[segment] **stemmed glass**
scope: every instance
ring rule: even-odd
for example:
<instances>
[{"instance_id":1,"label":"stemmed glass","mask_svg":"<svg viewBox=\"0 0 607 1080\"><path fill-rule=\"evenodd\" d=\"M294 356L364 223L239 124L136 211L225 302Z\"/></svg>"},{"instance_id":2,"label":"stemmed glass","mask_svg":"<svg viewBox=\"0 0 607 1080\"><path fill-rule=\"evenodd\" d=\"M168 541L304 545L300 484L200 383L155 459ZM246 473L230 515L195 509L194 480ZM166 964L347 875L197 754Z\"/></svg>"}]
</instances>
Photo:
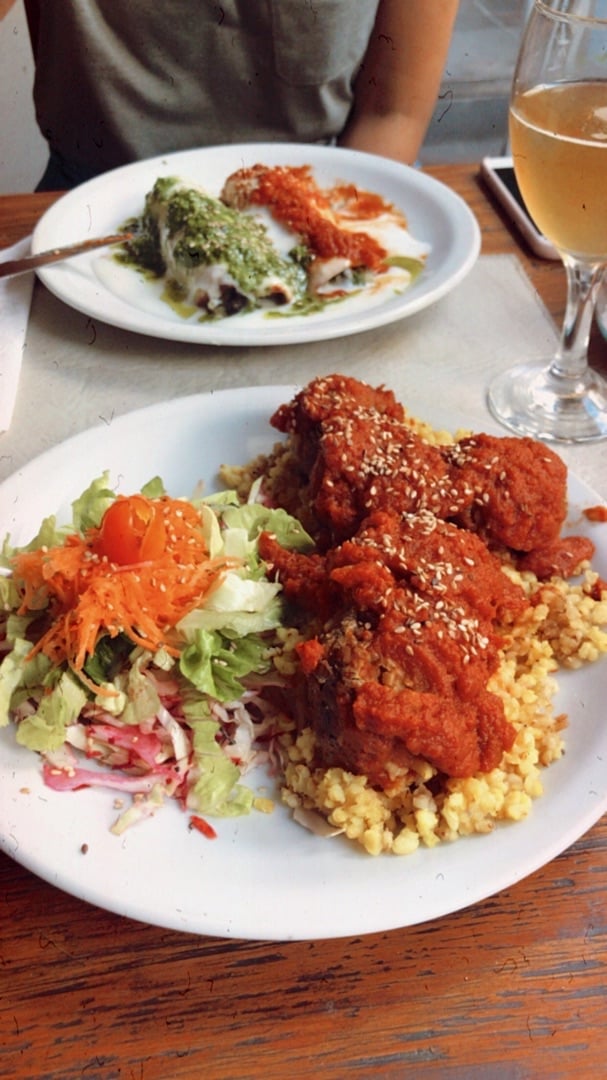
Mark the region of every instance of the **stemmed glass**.
<instances>
[{"instance_id":1,"label":"stemmed glass","mask_svg":"<svg viewBox=\"0 0 607 1080\"><path fill-rule=\"evenodd\" d=\"M488 404L494 416L512 430L541 439L580 442L607 437L607 382L588 365L588 343L597 294L607 262L607 0L534 0L522 41L514 75L510 106L510 138L516 178L532 218L559 251L567 273L568 300L556 357L544 362L524 362L497 377L488 388Z\"/></svg>"}]
</instances>

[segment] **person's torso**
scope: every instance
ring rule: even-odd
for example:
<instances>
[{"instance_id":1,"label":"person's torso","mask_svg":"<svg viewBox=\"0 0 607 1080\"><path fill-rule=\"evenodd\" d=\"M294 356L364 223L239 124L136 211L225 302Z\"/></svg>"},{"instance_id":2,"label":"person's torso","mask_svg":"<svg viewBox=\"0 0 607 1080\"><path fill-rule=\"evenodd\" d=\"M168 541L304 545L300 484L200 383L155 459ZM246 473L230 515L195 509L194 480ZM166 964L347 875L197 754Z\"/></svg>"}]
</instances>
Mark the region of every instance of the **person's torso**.
<instances>
[{"instance_id":1,"label":"person's torso","mask_svg":"<svg viewBox=\"0 0 607 1080\"><path fill-rule=\"evenodd\" d=\"M27 0L36 65L35 96L38 122L51 147L66 158L98 172L130 161L180 149L231 142L289 140L307 142L331 139L342 130L352 103L352 81L358 71L376 15L379 0L224 0L221 4L202 0L132 0L126 5L112 0Z\"/></svg>"}]
</instances>

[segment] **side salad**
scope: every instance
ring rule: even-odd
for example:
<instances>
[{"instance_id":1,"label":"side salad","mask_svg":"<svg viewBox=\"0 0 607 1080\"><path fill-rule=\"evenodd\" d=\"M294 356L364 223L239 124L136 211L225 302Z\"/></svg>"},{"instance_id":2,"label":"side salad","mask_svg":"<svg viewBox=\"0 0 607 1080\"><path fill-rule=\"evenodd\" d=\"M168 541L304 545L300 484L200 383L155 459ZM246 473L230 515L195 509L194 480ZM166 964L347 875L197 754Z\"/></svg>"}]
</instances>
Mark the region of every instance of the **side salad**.
<instances>
[{"instance_id":1,"label":"side salad","mask_svg":"<svg viewBox=\"0 0 607 1080\"><path fill-rule=\"evenodd\" d=\"M44 782L54 790L67 791L95 785L114 790L120 810L111 830L118 835L174 797L191 816L191 823L211 837L215 832L202 815L230 816L271 809L271 801L257 797L241 780L250 767L271 760L273 739L282 721L277 691L284 683L280 660L288 632L283 625L283 601L278 583L267 578L256 541L263 530L273 533L283 545L303 552L314 545L299 523L285 512L257 503L255 488L245 506L229 491L197 499L171 498L157 477L132 496L116 495L105 472L72 503L72 524L63 527L49 516L29 545L15 549L7 536L0 551L0 726L14 722L17 742L41 755Z\"/></svg>"}]
</instances>

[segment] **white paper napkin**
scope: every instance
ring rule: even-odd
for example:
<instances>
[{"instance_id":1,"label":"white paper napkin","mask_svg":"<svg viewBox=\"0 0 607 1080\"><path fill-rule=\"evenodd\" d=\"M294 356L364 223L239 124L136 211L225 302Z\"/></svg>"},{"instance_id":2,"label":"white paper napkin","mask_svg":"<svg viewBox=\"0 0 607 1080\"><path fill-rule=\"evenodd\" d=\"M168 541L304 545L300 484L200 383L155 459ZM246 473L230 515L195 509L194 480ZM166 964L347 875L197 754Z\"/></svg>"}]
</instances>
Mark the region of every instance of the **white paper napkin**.
<instances>
[{"instance_id":1,"label":"white paper napkin","mask_svg":"<svg viewBox=\"0 0 607 1080\"><path fill-rule=\"evenodd\" d=\"M17 394L34 280L34 273L28 273L12 278L0 279L0 434L9 430ZM0 261L23 257L30 252L30 237L28 237L0 253Z\"/></svg>"}]
</instances>

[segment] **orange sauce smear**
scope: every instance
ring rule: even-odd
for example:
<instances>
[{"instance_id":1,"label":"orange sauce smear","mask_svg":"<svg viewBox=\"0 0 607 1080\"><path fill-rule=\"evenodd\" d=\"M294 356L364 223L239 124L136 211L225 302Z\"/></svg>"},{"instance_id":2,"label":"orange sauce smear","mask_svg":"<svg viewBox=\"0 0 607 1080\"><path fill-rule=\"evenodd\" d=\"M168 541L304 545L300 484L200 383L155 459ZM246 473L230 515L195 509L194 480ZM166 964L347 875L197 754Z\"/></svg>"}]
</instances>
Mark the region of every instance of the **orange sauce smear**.
<instances>
[{"instance_id":1,"label":"orange sauce smear","mask_svg":"<svg viewBox=\"0 0 607 1080\"><path fill-rule=\"evenodd\" d=\"M384 262L387 252L374 238L363 232L341 229L334 219L330 198L316 186L307 166L289 168L279 166L259 172L256 186L250 194L250 202L271 207L273 214L290 229L303 237L317 257L324 259L335 257L347 258L354 267L364 266L376 271L384 268ZM370 217L385 212L387 208L379 196L356 191L356 201L352 196L352 184L347 187L332 189L341 193L347 203L357 205L357 217L363 210Z\"/></svg>"}]
</instances>

